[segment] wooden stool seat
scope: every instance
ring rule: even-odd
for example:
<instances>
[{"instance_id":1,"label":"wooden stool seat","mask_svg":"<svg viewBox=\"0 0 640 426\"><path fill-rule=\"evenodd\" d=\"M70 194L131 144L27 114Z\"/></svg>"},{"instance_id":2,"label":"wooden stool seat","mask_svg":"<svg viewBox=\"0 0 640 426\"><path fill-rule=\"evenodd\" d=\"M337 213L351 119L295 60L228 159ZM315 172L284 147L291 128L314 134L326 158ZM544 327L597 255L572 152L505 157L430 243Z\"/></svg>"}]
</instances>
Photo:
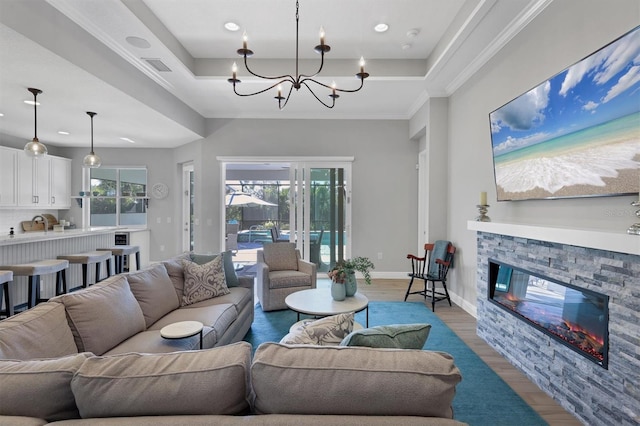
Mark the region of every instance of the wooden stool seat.
<instances>
[{"instance_id":1,"label":"wooden stool seat","mask_svg":"<svg viewBox=\"0 0 640 426\"><path fill-rule=\"evenodd\" d=\"M8 318L14 314L14 308L13 303L11 299L11 294L9 286L13 279L13 272L0 270L0 285L2 286L2 290L0 293L0 307L2 303L3 296L5 301L5 310L0 312L3 315Z\"/></svg>"},{"instance_id":2,"label":"wooden stool seat","mask_svg":"<svg viewBox=\"0 0 640 426\"><path fill-rule=\"evenodd\" d=\"M83 253L63 255L59 255L57 259L62 259L66 260L71 264L81 264L83 273L82 283L82 287L85 288L89 285L89 270L88 266L95 263L95 283L100 281L101 262L106 262L107 270L107 277L111 276L111 263L112 255L111 251L105 250L100 251L92 251ZM62 292L66 293L68 289L64 288Z\"/></svg>"},{"instance_id":3,"label":"wooden stool seat","mask_svg":"<svg viewBox=\"0 0 640 426\"><path fill-rule=\"evenodd\" d=\"M14 276L27 276L29 279L29 285L28 308L32 308L38 303L44 300L40 298L40 275L56 273L56 295L61 294L62 289L66 287L66 271L69 266L69 261L60 259L48 259L24 264L0 266L0 270L7 270L12 272Z\"/></svg>"},{"instance_id":4,"label":"wooden stool seat","mask_svg":"<svg viewBox=\"0 0 640 426\"><path fill-rule=\"evenodd\" d=\"M124 258L126 255L128 260L130 255L135 254L136 262L136 267L139 271L140 267L140 250L139 246L129 245L115 245L108 248L100 248L97 250L104 251L110 251L113 255L115 259L115 273L118 274L123 272ZM131 269L130 265L128 269Z\"/></svg>"}]
</instances>

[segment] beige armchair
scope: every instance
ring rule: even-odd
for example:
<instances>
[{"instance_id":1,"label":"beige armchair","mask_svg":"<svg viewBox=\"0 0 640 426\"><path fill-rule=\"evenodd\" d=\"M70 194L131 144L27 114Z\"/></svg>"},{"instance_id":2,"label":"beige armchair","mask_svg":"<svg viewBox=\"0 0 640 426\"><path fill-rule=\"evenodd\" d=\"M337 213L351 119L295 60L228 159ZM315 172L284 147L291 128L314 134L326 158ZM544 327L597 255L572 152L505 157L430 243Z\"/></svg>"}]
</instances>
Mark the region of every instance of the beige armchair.
<instances>
[{"instance_id":1,"label":"beige armchair","mask_svg":"<svg viewBox=\"0 0 640 426\"><path fill-rule=\"evenodd\" d=\"M263 311L288 309L284 301L289 294L303 290L316 288L316 278L317 266L313 263L301 259L300 252L295 247L294 243L279 242L265 245L263 249L257 251L257 296L260 301Z\"/></svg>"}]
</instances>

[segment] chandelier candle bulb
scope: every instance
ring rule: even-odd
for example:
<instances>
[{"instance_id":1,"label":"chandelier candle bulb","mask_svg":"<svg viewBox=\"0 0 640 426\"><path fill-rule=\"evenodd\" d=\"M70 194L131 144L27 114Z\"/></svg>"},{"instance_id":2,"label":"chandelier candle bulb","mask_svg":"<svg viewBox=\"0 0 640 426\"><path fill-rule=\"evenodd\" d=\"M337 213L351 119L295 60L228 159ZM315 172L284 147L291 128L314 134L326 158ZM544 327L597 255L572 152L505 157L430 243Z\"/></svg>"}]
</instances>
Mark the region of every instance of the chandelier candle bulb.
<instances>
[{"instance_id":1,"label":"chandelier candle bulb","mask_svg":"<svg viewBox=\"0 0 640 426\"><path fill-rule=\"evenodd\" d=\"M324 42L325 36L325 32L322 26L321 25L319 34L320 36L320 45L323 46L324 46L325 40Z\"/></svg>"},{"instance_id":2,"label":"chandelier candle bulb","mask_svg":"<svg viewBox=\"0 0 640 426\"><path fill-rule=\"evenodd\" d=\"M243 34L243 49L247 49L247 45L248 37L246 31Z\"/></svg>"},{"instance_id":3,"label":"chandelier candle bulb","mask_svg":"<svg viewBox=\"0 0 640 426\"><path fill-rule=\"evenodd\" d=\"M483 191L481 192L480 193L480 205L487 205L487 192Z\"/></svg>"},{"instance_id":4,"label":"chandelier candle bulb","mask_svg":"<svg viewBox=\"0 0 640 426\"><path fill-rule=\"evenodd\" d=\"M360 60L359 64L360 66L360 73L363 74L364 72L365 61L363 57L361 57Z\"/></svg>"}]
</instances>

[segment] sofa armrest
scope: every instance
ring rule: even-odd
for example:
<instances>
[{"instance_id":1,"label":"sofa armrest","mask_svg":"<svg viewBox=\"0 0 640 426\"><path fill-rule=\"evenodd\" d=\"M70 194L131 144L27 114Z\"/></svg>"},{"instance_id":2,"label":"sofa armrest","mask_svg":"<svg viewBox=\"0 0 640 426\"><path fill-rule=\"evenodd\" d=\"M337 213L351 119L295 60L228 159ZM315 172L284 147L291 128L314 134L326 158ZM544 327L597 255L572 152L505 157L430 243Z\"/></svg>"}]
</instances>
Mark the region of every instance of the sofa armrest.
<instances>
[{"instance_id":1,"label":"sofa armrest","mask_svg":"<svg viewBox=\"0 0 640 426\"><path fill-rule=\"evenodd\" d=\"M247 288L253 292L254 286L254 277L252 276L244 276L240 275L242 276L238 276L238 279L239 287Z\"/></svg>"}]
</instances>

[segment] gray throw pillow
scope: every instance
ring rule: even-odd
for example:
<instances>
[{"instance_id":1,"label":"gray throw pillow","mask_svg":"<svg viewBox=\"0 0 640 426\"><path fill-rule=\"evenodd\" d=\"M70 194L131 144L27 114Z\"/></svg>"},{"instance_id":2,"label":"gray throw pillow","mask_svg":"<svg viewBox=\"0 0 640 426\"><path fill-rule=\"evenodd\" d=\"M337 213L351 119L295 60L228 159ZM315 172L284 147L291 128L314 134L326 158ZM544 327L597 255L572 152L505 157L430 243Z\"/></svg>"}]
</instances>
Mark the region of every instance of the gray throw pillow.
<instances>
[{"instance_id":1,"label":"gray throw pillow","mask_svg":"<svg viewBox=\"0 0 640 426\"><path fill-rule=\"evenodd\" d=\"M186 260L182 260L184 273L184 291L183 295L182 306L189 305L201 301L224 295L231 293L226 284L223 265L223 258L219 256L210 262L203 265L198 265L197 263Z\"/></svg>"},{"instance_id":2,"label":"gray throw pillow","mask_svg":"<svg viewBox=\"0 0 640 426\"><path fill-rule=\"evenodd\" d=\"M340 342L339 346L360 346L378 348L422 349L428 337L431 328L431 324L402 324L400 325L391 325L379 326L357 330L351 333Z\"/></svg>"}]
</instances>

